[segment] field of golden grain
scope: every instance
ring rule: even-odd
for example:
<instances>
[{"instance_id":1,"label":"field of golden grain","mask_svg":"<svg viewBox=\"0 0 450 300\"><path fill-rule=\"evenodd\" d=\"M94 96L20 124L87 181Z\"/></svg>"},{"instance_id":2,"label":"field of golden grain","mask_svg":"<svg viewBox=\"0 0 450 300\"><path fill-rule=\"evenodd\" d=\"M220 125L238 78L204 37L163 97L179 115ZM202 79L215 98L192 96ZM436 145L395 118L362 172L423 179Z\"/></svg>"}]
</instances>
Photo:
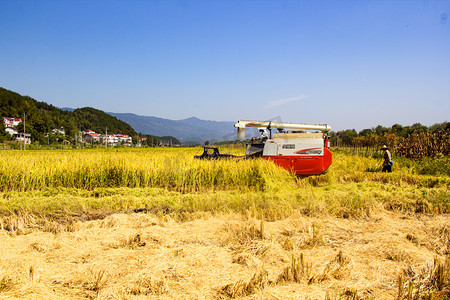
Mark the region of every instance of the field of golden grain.
<instances>
[{"instance_id":1,"label":"field of golden grain","mask_svg":"<svg viewBox=\"0 0 450 300\"><path fill-rule=\"evenodd\" d=\"M415 162L397 160L392 174L381 174L380 159L355 155L335 150L333 164L325 175L298 178L268 161L249 160L199 161L192 157L201 153L199 148L157 148L153 149L110 149L51 151L2 151L0 158L0 299L7 299L269 299L445 299L450 297L450 208L449 175L421 175ZM241 155L244 150L229 148L221 151Z\"/></svg>"}]
</instances>

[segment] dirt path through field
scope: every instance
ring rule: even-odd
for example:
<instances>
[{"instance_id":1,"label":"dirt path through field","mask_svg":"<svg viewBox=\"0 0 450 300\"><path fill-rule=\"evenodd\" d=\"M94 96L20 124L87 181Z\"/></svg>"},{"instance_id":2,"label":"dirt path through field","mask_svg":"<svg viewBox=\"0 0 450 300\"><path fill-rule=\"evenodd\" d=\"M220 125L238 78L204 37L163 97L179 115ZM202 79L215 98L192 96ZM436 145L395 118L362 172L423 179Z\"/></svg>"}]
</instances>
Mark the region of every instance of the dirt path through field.
<instances>
[{"instance_id":1,"label":"dirt path through field","mask_svg":"<svg viewBox=\"0 0 450 300\"><path fill-rule=\"evenodd\" d=\"M20 231L0 230L0 299L74 299L87 298L110 299L187 299L247 298L252 299L319 299L357 296L372 299L394 299L398 293L399 275L416 277L429 268L435 258L442 258L449 253L449 217L445 215L433 216L410 216L389 212L381 212L364 219L312 218L300 215L274 222L265 222L236 215L208 216L184 222L178 222L168 217L157 217L151 214L115 214L100 220L73 223L63 230L24 229Z\"/></svg>"}]
</instances>

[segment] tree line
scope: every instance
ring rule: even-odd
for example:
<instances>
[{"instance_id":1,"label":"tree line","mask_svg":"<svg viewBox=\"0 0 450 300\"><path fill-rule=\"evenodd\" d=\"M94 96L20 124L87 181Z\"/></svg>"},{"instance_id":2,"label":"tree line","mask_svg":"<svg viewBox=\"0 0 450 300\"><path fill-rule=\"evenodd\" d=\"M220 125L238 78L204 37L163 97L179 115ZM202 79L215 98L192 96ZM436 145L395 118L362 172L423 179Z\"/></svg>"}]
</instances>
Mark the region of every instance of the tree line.
<instances>
[{"instance_id":1,"label":"tree line","mask_svg":"<svg viewBox=\"0 0 450 300\"><path fill-rule=\"evenodd\" d=\"M413 158L417 158L427 156L431 157L439 155L450 155L450 142L449 138L450 130L450 122L444 122L435 124L429 127L416 123L411 126L404 126L396 124L391 127L384 127L380 125L370 129L364 129L358 132L354 129L345 130L336 132L329 132L331 146L338 147L351 147L357 149L375 150L379 148L383 145L387 145L390 149L398 155Z\"/></svg>"}]
</instances>

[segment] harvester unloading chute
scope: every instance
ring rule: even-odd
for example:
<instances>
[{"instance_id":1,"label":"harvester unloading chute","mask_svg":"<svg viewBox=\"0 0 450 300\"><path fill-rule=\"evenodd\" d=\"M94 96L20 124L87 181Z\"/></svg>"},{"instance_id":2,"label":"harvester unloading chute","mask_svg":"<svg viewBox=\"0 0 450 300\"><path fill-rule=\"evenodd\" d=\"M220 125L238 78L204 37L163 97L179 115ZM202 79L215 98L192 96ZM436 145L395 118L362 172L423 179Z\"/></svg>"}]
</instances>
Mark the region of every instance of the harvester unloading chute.
<instances>
[{"instance_id":1,"label":"harvester unloading chute","mask_svg":"<svg viewBox=\"0 0 450 300\"><path fill-rule=\"evenodd\" d=\"M295 123L281 122L263 121L237 120L239 121L233 125L238 129L238 139L245 139L245 127L264 127L270 129L275 128L280 130L281 129L307 130L311 130L320 131L324 133L331 131L331 126L324 124L311 124Z\"/></svg>"}]
</instances>

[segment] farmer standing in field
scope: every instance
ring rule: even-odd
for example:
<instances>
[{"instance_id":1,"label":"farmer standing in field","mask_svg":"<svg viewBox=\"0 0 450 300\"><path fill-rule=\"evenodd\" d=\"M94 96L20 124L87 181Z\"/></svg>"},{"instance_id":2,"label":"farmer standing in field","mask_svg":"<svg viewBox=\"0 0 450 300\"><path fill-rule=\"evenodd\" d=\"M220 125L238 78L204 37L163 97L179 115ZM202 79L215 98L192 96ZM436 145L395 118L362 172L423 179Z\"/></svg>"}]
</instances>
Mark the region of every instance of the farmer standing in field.
<instances>
[{"instance_id":1,"label":"farmer standing in field","mask_svg":"<svg viewBox=\"0 0 450 300\"><path fill-rule=\"evenodd\" d=\"M386 145L382 145L384 146L379 150L384 150L383 159L384 157L382 173L383 172L392 172L392 165L393 163L391 154Z\"/></svg>"}]
</instances>

